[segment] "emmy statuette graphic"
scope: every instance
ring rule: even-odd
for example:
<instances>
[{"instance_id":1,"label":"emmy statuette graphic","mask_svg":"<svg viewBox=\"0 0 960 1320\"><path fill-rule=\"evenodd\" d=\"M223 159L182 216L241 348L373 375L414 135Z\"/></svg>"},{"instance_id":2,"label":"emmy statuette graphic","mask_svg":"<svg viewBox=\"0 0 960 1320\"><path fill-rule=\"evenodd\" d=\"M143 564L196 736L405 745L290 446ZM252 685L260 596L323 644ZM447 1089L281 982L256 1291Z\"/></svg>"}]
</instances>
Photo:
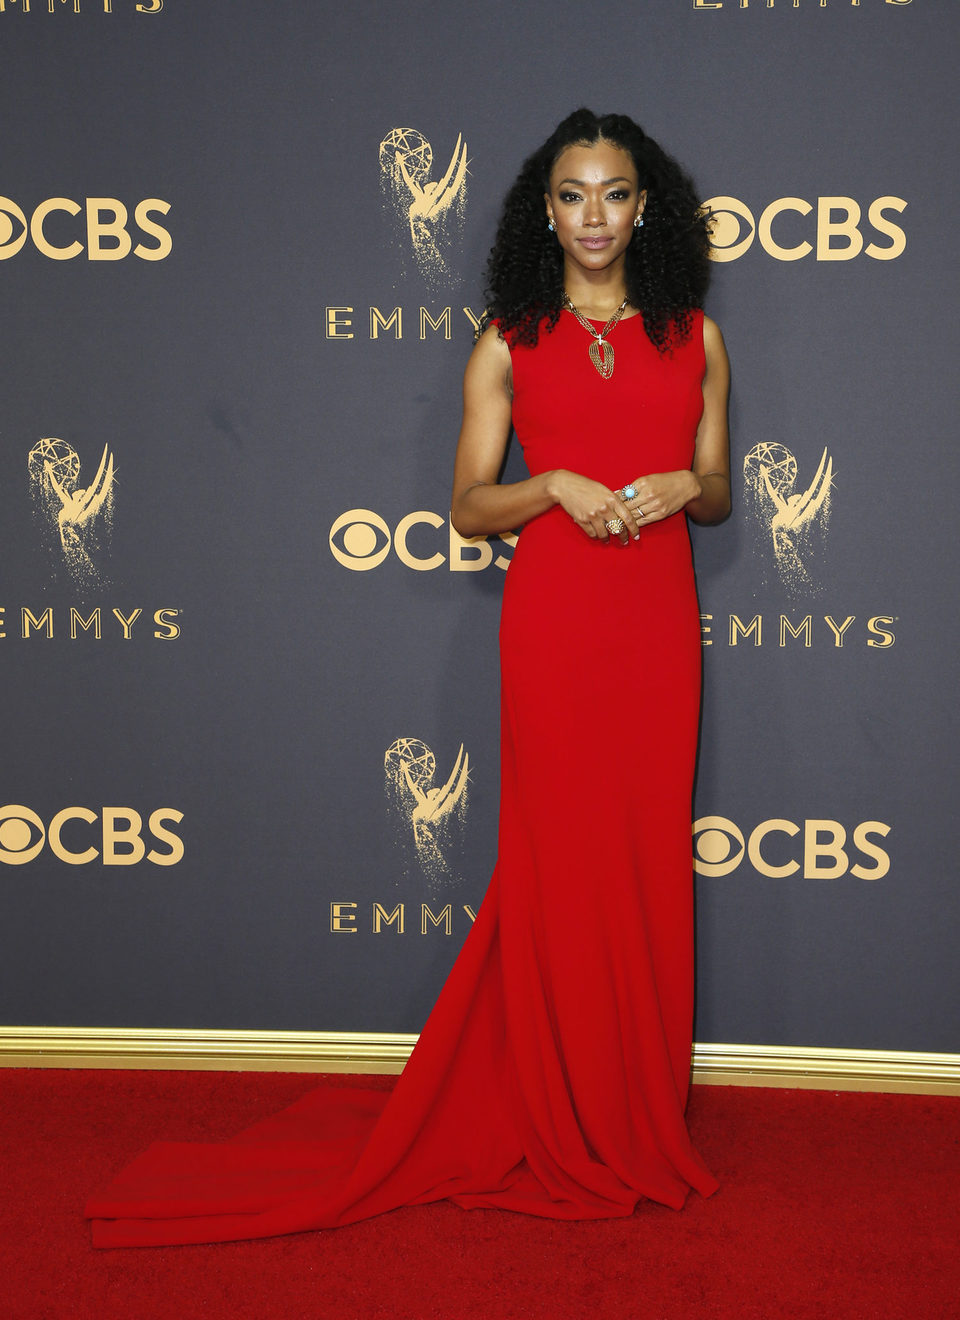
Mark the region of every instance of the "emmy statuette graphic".
<instances>
[{"instance_id":1,"label":"emmy statuette graphic","mask_svg":"<svg viewBox=\"0 0 960 1320\"><path fill-rule=\"evenodd\" d=\"M834 473L833 461L825 447L813 478L805 489L795 490L798 473L797 460L791 451L779 443L763 442L753 447L744 458L743 470L746 499L758 528L762 529L765 555L771 554L781 583L792 597L818 590L812 563L819 549L815 535L822 541L829 524L831 493Z\"/></svg>"},{"instance_id":2,"label":"emmy statuette graphic","mask_svg":"<svg viewBox=\"0 0 960 1320\"><path fill-rule=\"evenodd\" d=\"M385 786L391 809L409 844L411 831L412 842L419 867L434 888L456 878L451 856L458 828L463 822L467 804L467 788L469 777L469 757L461 743L451 773L441 785L435 785L436 759L431 749L419 739L399 738L391 744L384 757Z\"/></svg>"},{"instance_id":3,"label":"emmy statuette graphic","mask_svg":"<svg viewBox=\"0 0 960 1320\"><path fill-rule=\"evenodd\" d=\"M72 445L63 439L50 437L39 440L29 452L27 465L39 517L71 578L79 585L104 584L102 569L97 560L107 547L112 522L115 476L114 458L105 444L96 474L89 486L79 486L80 457Z\"/></svg>"},{"instance_id":4,"label":"emmy statuette graphic","mask_svg":"<svg viewBox=\"0 0 960 1320\"><path fill-rule=\"evenodd\" d=\"M450 277L448 262L450 251L459 241L465 213L466 183L468 169L467 146L459 133L448 165L440 180L432 180L433 152L430 142L416 128L393 128L380 143L379 154L381 181L390 209L395 214L399 234L404 234L403 249L409 244L418 272L434 288Z\"/></svg>"}]
</instances>

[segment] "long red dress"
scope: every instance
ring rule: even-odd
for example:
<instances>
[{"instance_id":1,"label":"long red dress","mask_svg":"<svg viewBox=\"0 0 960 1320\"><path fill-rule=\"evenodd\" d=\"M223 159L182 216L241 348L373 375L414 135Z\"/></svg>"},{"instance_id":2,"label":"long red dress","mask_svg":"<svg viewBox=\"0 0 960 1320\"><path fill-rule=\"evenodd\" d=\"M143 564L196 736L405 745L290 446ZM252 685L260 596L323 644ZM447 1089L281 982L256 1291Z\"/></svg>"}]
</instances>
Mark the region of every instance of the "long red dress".
<instances>
[{"instance_id":1,"label":"long red dress","mask_svg":"<svg viewBox=\"0 0 960 1320\"><path fill-rule=\"evenodd\" d=\"M626 547L589 540L558 506L525 526L506 577L501 626L502 696L501 816L497 865L477 917L405 1069L391 1092L321 1088L223 1144L154 1143L88 1203L95 1246L108 1247L247 1239L343 1225L402 1206L448 1198L464 1208L494 1206L562 1220L629 1216L643 1197L680 1209L690 1188L710 1196L718 1184L691 1146L683 1119L689 1084L693 989L691 798L699 706L700 636L689 539L683 513L648 527ZM532 349L513 346L514 422L531 473L568 467L616 488L645 473L689 468L702 407L702 317L697 313L690 338L662 357L649 342L639 315L622 320L611 335L617 362L612 378L602 380L588 357L589 337L570 313Z\"/></svg>"}]
</instances>

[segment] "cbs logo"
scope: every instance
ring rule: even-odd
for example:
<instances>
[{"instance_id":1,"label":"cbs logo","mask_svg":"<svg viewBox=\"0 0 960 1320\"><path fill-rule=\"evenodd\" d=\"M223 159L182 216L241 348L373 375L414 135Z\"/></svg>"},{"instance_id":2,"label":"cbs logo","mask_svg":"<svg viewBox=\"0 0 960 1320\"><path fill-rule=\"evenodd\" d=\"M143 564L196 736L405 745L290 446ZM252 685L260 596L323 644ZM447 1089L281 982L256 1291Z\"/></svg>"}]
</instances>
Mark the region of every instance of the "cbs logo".
<instances>
[{"instance_id":1,"label":"cbs logo","mask_svg":"<svg viewBox=\"0 0 960 1320\"><path fill-rule=\"evenodd\" d=\"M172 866L183 860L184 842L166 826L182 822L184 814L172 808L161 808L151 813L148 823L149 834L161 848L152 847L149 852L142 837L143 819L136 810L126 807L103 807L99 814L82 806L67 807L57 813L46 826L37 813L22 805L0 806L0 862L13 866L29 863L39 855L46 843L59 860L71 865L86 865L101 857L105 866L133 866L144 859L158 866Z\"/></svg>"},{"instance_id":2,"label":"cbs logo","mask_svg":"<svg viewBox=\"0 0 960 1320\"><path fill-rule=\"evenodd\" d=\"M864 821L853 829L852 844L861 857L852 864L847 842L847 830L837 821L826 819L807 819L802 825L783 819L769 819L758 824L747 838L734 822L719 816L706 816L694 822L694 869L698 875L714 877L729 875L739 867L745 855L758 874L774 879L784 878L802 873L804 879L835 879L847 873L862 879L877 880L887 875L890 865L889 855L875 840L887 836L891 827L879 821Z\"/></svg>"},{"instance_id":3,"label":"cbs logo","mask_svg":"<svg viewBox=\"0 0 960 1320\"><path fill-rule=\"evenodd\" d=\"M167 215L171 205L159 198L146 199L136 204L133 220L143 239L135 245L128 228L129 216L127 207L116 198L90 197L82 205L68 198L50 198L40 203L28 217L18 204L9 198L0 196L0 260L7 260L17 255L29 239L41 254L55 261L73 260L86 250L89 261L119 261L132 254L146 261L161 261L172 251L172 238L167 229L151 217Z\"/></svg>"},{"instance_id":4,"label":"cbs logo","mask_svg":"<svg viewBox=\"0 0 960 1320\"><path fill-rule=\"evenodd\" d=\"M817 261L844 261L853 259L862 252L876 260L889 261L902 255L906 246L905 231L888 216L887 212L903 213L908 202L893 196L879 197L868 206L867 222L886 242L870 241L867 245L861 228L862 209L854 199L842 196L817 197L815 205L801 198L785 197L771 202L757 218L740 199L718 195L703 203L703 209L711 213L711 258L717 262L731 262L744 255L756 239L770 256L785 262L800 260L815 252Z\"/></svg>"},{"instance_id":5,"label":"cbs logo","mask_svg":"<svg viewBox=\"0 0 960 1320\"><path fill-rule=\"evenodd\" d=\"M381 566L392 550L407 567L417 571L432 571L446 563L451 571L478 571L493 565L504 570L509 566L509 559L495 552L485 537L462 538L446 517L429 511L416 511L403 517L392 531L386 521L375 512L365 509L352 509L337 517L330 530L329 544L332 555L343 566L354 571L367 571ZM498 539L511 547L516 545L517 535L503 532ZM445 527L446 533L436 534Z\"/></svg>"}]
</instances>

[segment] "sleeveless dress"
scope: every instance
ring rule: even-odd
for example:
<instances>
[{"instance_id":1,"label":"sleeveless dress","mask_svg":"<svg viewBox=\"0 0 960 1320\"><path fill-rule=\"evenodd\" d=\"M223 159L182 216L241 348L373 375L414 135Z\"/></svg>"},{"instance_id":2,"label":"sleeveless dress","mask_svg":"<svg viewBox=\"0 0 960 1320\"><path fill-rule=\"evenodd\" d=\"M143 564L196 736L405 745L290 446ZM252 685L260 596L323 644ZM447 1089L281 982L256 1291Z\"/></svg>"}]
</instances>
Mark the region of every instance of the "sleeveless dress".
<instances>
[{"instance_id":1,"label":"sleeveless dress","mask_svg":"<svg viewBox=\"0 0 960 1320\"><path fill-rule=\"evenodd\" d=\"M700 692L700 631L689 539L683 512L647 528L626 547L589 540L558 505L524 527L506 577L501 623L502 708L501 807L497 866L470 932L400 1078L391 1092L322 1087L223 1144L154 1143L86 1205L96 1247L115 1247L248 1239L348 1224L405 1205L448 1199L465 1208L493 1207L564 1220L629 1216L643 1197L680 1209L690 1188L710 1196L718 1184L691 1146L684 1120L690 1069L693 993L691 800ZM589 337L570 313L532 349L512 346L515 428L531 473L568 467L616 488L645 473L689 468L702 407L702 315L697 313L690 338L662 356L649 342L639 315L621 321L612 334L617 368L605 382L588 358Z\"/></svg>"}]
</instances>

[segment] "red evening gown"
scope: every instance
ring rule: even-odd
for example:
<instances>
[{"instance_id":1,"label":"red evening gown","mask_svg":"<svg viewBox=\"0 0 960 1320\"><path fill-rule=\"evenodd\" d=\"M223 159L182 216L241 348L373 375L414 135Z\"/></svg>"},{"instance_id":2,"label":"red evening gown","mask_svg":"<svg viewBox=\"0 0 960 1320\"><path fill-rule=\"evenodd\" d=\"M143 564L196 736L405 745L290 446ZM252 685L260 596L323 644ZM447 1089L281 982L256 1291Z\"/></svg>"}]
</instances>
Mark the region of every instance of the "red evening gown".
<instances>
[{"instance_id":1,"label":"red evening gown","mask_svg":"<svg viewBox=\"0 0 960 1320\"><path fill-rule=\"evenodd\" d=\"M689 540L684 513L648 527L626 547L589 540L558 506L525 526L506 577L501 624L502 700L501 808L497 865L473 927L393 1091L321 1088L222 1144L154 1143L87 1204L95 1246L108 1247L247 1239L343 1225L399 1207L447 1198L464 1208L495 1207L564 1220L629 1216L643 1197L679 1209L691 1187L708 1196L718 1185L690 1144L684 1120L689 1081L693 995L691 792L698 724L701 640ZM617 366L603 381L588 358L589 337L571 313L533 349L513 346L514 424L531 473L568 467L616 488L645 473L689 468L702 405L702 315L696 314L690 338L662 357L648 340L639 315L621 321L611 335Z\"/></svg>"}]
</instances>

